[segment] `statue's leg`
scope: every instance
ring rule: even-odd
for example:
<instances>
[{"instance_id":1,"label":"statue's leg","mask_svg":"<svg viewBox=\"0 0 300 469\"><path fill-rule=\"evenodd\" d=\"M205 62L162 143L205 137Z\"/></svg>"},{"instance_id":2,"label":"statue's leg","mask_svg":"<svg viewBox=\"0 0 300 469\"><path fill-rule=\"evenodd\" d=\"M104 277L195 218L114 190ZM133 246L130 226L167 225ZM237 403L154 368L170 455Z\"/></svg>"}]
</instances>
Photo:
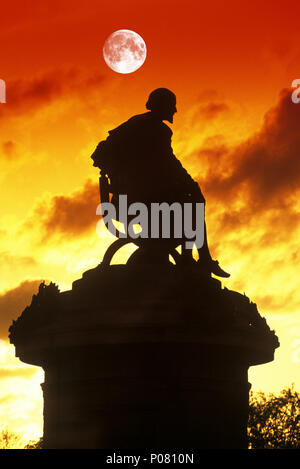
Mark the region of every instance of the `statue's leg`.
<instances>
[{"instance_id":1,"label":"statue's leg","mask_svg":"<svg viewBox=\"0 0 300 469\"><path fill-rule=\"evenodd\" d=\"M203 245L199 250L198 248L199 258L199 265L201 269L209 274L213 273L215 275L221 277L229 277L230 275L220 267L218 261L212 259L208 246L207 237L207 233L206 224L204 220L204 241Z\"/></svg>"},{"instance_id":2,"label":"statue's leg","mask_svg":"<svg viewBox=\"0 0 300 469\"><path fill-rule=\"evenodd\" d=\"M211 260L212 258L208 247L207 238L207 232L206 223L204 220L204 242L202 247L198 249L199 257L199 259L206 260Z\"/></svg>"}]
</instances>

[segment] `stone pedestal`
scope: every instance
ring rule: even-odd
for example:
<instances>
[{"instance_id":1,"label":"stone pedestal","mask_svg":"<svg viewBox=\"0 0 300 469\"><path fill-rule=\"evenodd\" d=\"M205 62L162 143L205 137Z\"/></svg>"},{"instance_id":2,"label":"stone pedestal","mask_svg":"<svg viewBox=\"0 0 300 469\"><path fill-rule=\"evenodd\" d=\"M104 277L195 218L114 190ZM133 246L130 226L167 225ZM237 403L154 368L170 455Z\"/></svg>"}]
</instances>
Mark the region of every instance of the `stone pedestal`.
<instances>
[{"instance_id":1,"label":"stone pedestal","mask_svg":"<svg viewBox=\"0 0 300 469\"><path fill-rule=\"evenodd\" d=\"M54 285L46 286L42 284L38 294L10 329L10 338L16 349L16 354L22 361L43 367L45 371L44 396L44 444L46 448L174 448L247 448L248 395L250 386L247 377L248 367L273 360L278 339L247 297L221 287L219 280L200 276L197 270L186 270L173 265L159 269L144 269L133 266L111 266L105 269L101 265L85 273L81 279L73 283L72 290L60 293Z\"/></svg>"}]
</instances>

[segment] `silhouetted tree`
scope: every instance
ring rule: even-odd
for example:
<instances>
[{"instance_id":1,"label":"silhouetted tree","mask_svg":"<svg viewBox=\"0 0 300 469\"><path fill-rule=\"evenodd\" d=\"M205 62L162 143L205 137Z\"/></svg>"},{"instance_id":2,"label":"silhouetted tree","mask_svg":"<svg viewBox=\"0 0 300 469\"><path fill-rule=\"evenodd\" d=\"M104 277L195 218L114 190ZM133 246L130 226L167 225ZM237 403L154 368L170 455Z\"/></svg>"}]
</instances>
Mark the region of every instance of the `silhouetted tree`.
<instances>
[{"instance_id":1,"label":"silhouetted tree","mask_svg":"<svg viewBox=\"0 0 300 469\"><path fill-rule=\"evenodd\" d=\"M268 395L262 392L250 392L248 431L249 449L300 449L300 394L294 390L293 386L290 388L284 389L277 395L272 393ZM30 441L25 443L21 436L13 432L3 428L0 432L0 449L43 449L43 437L36 441Z\"/></svg>"},{"instance_id":2,"label":"silhouetted tree","mask_svg":"<svg viewBox=\"0 0 300 469\"><path fill-rule=\"evenodd\" d=\"M43 443L43 437L36 441L32 440L26 442L22 437L22 436L17 433L7 429L7 428L3 427L0 431L0 449L42 449Z\"/></svg>"},{"instance_id":3,"label":"silhouetted tree","mask_svg":"<svg viewBox=\"0 0 300 469\"><path fill-rule=\"evenodd\" d=\"M249 445L250 449L300 449L300 394L296 392L293 387L281 391L279 395L270 394L268 395L262 392L256 393L250 392L248 431Z\"/></svg>"},{"instance_id":4,"label":"silhouetted tree","mask_svg":"<svg viewBox=\"0 0 300 469\"><path fill-rule=\"evenodd\" d=\"M30 440L26 445L24 449L43 449L43 438L42 436L39 440L35 441Z\"/></svg>"},{"instance_id":5,"label":"silhouetted tree","mask_svg":"<svg viewBox=\"0 0 300 469\"><path fill-rule=\"evenodd\" d=\"M20 449L24 448L24 442L21 436L20 435L5 428L1 428L3 429L0 432L0 449Z\"/></svg>"}]
</instances>

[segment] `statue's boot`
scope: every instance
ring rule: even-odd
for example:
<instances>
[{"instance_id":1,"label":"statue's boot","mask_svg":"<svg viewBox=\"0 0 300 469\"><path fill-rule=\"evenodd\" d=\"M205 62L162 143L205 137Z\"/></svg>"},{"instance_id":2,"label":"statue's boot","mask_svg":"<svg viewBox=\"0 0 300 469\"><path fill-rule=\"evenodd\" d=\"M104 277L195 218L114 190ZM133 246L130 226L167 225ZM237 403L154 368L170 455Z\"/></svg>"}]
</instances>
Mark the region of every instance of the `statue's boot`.
<instances>
[{"instance_id":1,"label":"statue's boot","mask_svg":"<svg viewBox=\"0 0 300 469\"><path fill-rule=\"evenodd\" d=\"M219 277L227 278L231 275L225 271L219 266L219 262L210 258L202 259L200 258L198 262L198 263L200 267L204 272L211 273Z\"/></svg>"}]
</instances>

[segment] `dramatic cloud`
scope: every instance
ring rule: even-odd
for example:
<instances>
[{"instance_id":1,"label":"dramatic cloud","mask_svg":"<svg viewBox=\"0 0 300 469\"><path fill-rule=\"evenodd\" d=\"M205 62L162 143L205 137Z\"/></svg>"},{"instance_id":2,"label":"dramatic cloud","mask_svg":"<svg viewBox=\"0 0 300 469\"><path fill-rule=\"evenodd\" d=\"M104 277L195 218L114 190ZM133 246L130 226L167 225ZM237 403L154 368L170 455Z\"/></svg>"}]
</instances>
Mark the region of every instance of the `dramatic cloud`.
<instances>
[{"instance_id":1,"label":"dramatic cloud","mask_svg":"<svg viewBox=\"0 0 300 469\"><path fill-rule=\"evenodd\" d=\"M103 76L99 74L94 74L90 76L84 76L76 68L69 70L55 70L36 77L31 79L22 79L7 82L7 102L5 106L0 107L0 118L11 114L15 115L25 113L27 114L44 106L52 101L60 98L64 95L76 94L80 96L85 95L90 88L98 86L103 83Z\"/></svg>"},{"instance_id":2,"label":"dramatic cloud","mask_svg":"<svg viewBox=\"0 0 300 469\"><path fill-rule=\"evenodd\" d=\"M299 156L300 148L300 134L299 130L300 120L300 107L291 102L291 90L283 90L280 95L279 103L266 113L261 130L246 141L232 150L222 147L200 149L199 160L203 154L210 155L210 166L205 183L206 191L217 198L225 198L228 202L236 197L237 192L242 192L257 210L263 210L267 207L285 204L287 199L300 187L300 160Z\"/></svg>"},{"instance_id":3,"label":"dramatic cloud","mask_svg":"<svg viewBox=\"0 0 300 469\"><path fill-rule=\"evenodd\" d=\"M295 312L299 310L299 300L297 278L300 255L299 243L300 227L300 207L299 203L300 187L300 106L291 102L291 90L283 90L276 105L266 113L261 129L241 144L230 147L230 143L218 135L206 139L202 145L188 157L194 166L202 169L197 178L207 201L206 214L208 225L208 235L210 250L233 275L227 283L233 288L254 294L259 306L267 311L277 313L285 311Z\"/></svg>"},{"instance_id":4,"label":"dramatic cloud","mask_svg":"<svg viewBox=\"0 0 300 469\"><path fill-rule=\"evenodd\" d=\"M15 156L15 146L14 142L13 142L9 140L9 141L4 142L2 145L2 153L6 159L10 160L11 159Z\"/></svg>"},{"instance_id":5,"label":"dramatic cloud","mask_svg":"<svg viewBox=\"0 0 300 469\"><path fill-rule=\"evenodd\" d=\"M228 111L229 109L228 105L224 103L220 102L210 102L210 103L200 106L196 117L201 117L207 119L213 119L219 115L220 114Z\"/></svg>"},{"instance_id":6,"label":"dramatic cloud","mask_svg":"<svg viewBox=\"0 0 300 469\"><path fill-rule=\"evenodd\" d=\"M255 220L260 246L285 242L290 239L289 233L299 228L300 218L297 193L300 188L300 134L299 130L300 122L300 107L291 102L291 90L283 90L280 95L278 104L266 113L263 124L260 130L246 141L234 148L230 148L221 142L219 138L207 140L203 146L191 157L194 162L196 157L207 168L204 177L200 174L202 190L209 201L209 210L216 213L214 223L216 230L223 236L237 228L248 226ZM297 253L291 252L294 257Z\"/></svg>"},{"instance_id":7,"label":"dramatic cloud","mask_svg":"<svg viewBox=\"0 0 300 469\"><path fill-rule=\"evenodd\" d=\"M42 225L45 234L44 238L47 239L55 234L59 234L76 236L88 231L93 225L96 229L96 225L100 218L96 214L96 208L99 203L99 185L88 180L83 189L74 193L69 196L55 196L47 206L41 205L35 210L34 219L35 217L34 225L37 219Z\"/></svg>"},{"instance_id":8,"label":"dramatic cloud","mask_svg":"<svg viewBox=\"0 0 300 469\"><path fill-rule=\"evenodd\" d=\"M25 307L31 303L32 295L37 293L39 284L41 283L41 280L36 280L32 281L26 281L22 282L19 286L4 293L0 295L0 339L8 339L8 329L12 322L12 320L17 318L21 314Z\"/></svg>"}]
</instances>

